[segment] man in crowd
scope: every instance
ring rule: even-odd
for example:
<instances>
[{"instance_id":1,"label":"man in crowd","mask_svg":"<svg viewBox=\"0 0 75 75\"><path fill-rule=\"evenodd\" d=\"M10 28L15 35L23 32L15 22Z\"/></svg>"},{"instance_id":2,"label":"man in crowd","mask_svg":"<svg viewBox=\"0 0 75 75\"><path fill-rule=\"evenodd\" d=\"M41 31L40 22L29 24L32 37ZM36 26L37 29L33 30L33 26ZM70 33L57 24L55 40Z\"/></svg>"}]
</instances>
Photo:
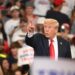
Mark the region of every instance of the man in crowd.
<instances>
[{"instance_id":1,"label":"man in crowd","mask_svg":"<svg viewBox=\"0 0 75 75\"><path fill-rule=\"evenodd\" d=\"M19 8L17 6L13 6L10 8L11 16L12 18L8 20L5 24L4 28L7 36L9 45L11 44L11 39L13 34L17 29L18 25L19 27L20 17L19 18L20 13Z\"/></svg>"},{"instance_id":2,"label":"man in crowd","mask_svg":"<svg viewBox=\"0 0 75 75\"><path fill-rule=\"evenodd\" d=\"M63 5L64 1L65 0L54 0L53 2L53 6L54 6L53 10L49 10L46 15L46 18L51 18L56 19L59 23L59 30L58 30L60 33L61 29L62 24L66 23L70 25L70 21L69 17L65 14L61 13L60 11Z\"/></svg>"},{"instance_id":3,"label":"man in crowd","mask_svg":"<svg viewBox=\"0 0 75 75\"><path fill-rule=\"evenodd\" d=\"M34 0L34 6L35 8L33 13L38 16L41 17L42 17L46 16L46 12L50 9L51 9L51 4L50 0Z\"/></svg>"}]
</instances>

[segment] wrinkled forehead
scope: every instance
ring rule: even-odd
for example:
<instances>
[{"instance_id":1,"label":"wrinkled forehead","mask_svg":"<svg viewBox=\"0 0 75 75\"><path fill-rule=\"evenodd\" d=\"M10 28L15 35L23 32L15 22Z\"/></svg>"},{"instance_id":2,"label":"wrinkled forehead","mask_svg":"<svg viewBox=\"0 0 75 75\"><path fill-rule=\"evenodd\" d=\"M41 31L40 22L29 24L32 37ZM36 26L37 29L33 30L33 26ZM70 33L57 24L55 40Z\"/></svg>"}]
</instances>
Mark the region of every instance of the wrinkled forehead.
<instances>
[{"instance_id":1,"label":"wrinkled forehead","mask_svg":"<svg viewBox=\"0 0 75 75\"><path fill-rule=\"evenodd\" d=\"M59 24L57 20L53 19L45 19L44 21L44 25L51 26L55 27L53 26L58 27L59 27Z\"/></svg>"}]
</instances>

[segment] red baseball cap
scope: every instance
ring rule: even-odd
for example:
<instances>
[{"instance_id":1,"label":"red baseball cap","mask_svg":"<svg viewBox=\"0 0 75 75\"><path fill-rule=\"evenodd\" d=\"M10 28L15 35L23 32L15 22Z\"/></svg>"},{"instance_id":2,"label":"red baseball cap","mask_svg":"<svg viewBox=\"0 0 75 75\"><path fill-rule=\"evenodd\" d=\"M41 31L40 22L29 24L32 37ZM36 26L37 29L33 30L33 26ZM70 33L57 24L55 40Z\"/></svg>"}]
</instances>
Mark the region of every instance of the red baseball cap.
<instances>
[{"instance_id":1,"label":"red baseball cap","mask_svg":"<svg viewBox=\"0 0 75 75\"><path fill-rule=\"evenodd\" d=\"M58 6L65 2L65 0L54 0L53 4L57 6Z\"/></svg>"}]
</instances>

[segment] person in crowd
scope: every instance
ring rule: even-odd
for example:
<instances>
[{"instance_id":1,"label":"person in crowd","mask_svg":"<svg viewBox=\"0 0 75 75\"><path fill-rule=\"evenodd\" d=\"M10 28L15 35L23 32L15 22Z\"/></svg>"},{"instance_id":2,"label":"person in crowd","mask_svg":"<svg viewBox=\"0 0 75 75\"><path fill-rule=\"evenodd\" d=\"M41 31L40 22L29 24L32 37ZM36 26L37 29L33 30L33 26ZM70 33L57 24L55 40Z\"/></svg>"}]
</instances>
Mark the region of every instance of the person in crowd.
<instances>
[{"instance_id":1,"label":"person in crowd","mask_svg":"<svg viewBox=\"0 0 75 75\"><path fill-rule=\"evenodd\" d=\"M5 6L3 5L4 1L3 3L4 0L0 0L0 8L1 10L5 9Z\"/></svg>"},{"instance_id":2,"label":"person in crowd","mask_svg":"<svg viewBox=\"0 0 75 75\"><path fill-rule=\"evenodd\" d=\"M61 10L61 12L69 16L70 17L71 17L71 13L74 8L75 4L75 0L70 0L72 1L67 0L63 0L65 1Z\"/></svg>"},{"instance_id":3,"label":"person in crowd","mask_svg":"<svg viewBox=\"0 0 75 75\"><path fill-rule=\"evenodd\" d=\"M51 58L52 59L58 60L58 58L71 58L71 53L70 46L69 42L60 37L56 37L58 36L56 35L58 31L59 26L59 22L57 20L53 19L45 19L44 22L43 27L44 25L44 34L40 34L38 33L31 36L29 36L29 32L27 35L25 41L26 43L34 48L35 52L35 56L47 56ZM32 29L31 26L28 26L28 30L31 31L33 31L33 27Z\"/></svg>"},{"instance_id":4,"label":"person in crowd","mask_svg":"<svg viewBox=\"0 0 75 75\"><path fill-rule=\"evenodd\" d=\"M21 0L15 0L14 3L14 5L19 7L20 9L21 5Z\"/></svg>"},{"instance_id":5,"label":"person in crowd","mask_svg":"<svg viewBox=\"0 0 75 75\"><path fill-rule=\"evenodd\" d=\"M38 15L40 17L45 17L46 16L46 12L50 9L51 9L51 4L50 0L34 0L34 6L35 8L33 13L36 15Z\"/></svg>"},{"instance_id":6,"label":"person in crowd","mask_svg":"<svg viewBox=\"0 0 75 75\"><path fill-rule=\"evenodd\" d=\"M72 22L71 30L71 34L75 34L75 7L72 11L71 18L71 24Z\"/></svg>"},{"instance_id":7,"label":"person in crowd","mask_svg":"<svg viewBox=\"0 0 75 75\"><path fill-rule=\"evenodd\" d=\"M0 44L0 66L2 61L4 58L7 58L7 53L3 51L5 50L1 48L3 48L2 44L1 46Z\"/></svg>"},{"instance_id":8,"label":"person in crowd","mask_svg":"<svg viewBox=\"0 0 75 75\"><path fill-rule=\"evenodd\" d=\"M21 70L23 75L29 75L30 70L30 66L28 65L22 65Z\"/></svg>"},{"instance_id":9,"label":"person in crowd","mask_svg":"<svg viewBox=\"0 0 75 75\"><path fill-rule=\"evenodd\" d=\"M24 18L28 20L28 22L32 24L32 25L36 25L36 22L38 18L38 16L36 16L33 14L34 6L32 2L27 2L25 5L25 14Z\"/></svg>"},{"instance_id":10,"label":"person in crowd","mask_svg":"<svg viewBox=\"0 0 75 75\"><path fill-rule=\"evenodd\" d=\"M4 25L2 21L0 21L0 50L3 50L4 53L9 53L9 48L8 43L7 36L4 29Z\"/></svg>"},{"instance_id":11,"label":"person in crowd","mask_svg":"<svg viewBox=\"0 0 75 75\"><path fill-rule=\"evenodd\" d=\"M8 59L9 61L12 65L11 66L13 72L16 68L17 70L18 65L17 67L18 55L18 49L22 47L18 42L13 42L10 47L11 49L11 51L9 55L8 54Z\"/></svg>"},{"instance_id":12,"label":"person in crowd","mask_svg":"<svg viewBox=\"0 0 75 75\"><path fill-rule=\"evenodd\" d=\"M29 1L33 2L35 0L22 0L20 1L24 4L22 5L27 4L25 3Z\"/></svg>"},{"instance_id":13,"label":"person in crowd","mask_svg":"<svg viewBox=\"0 0 75 75\"><path fill-rule=\"evenodd\" d=\"M11 42L11 39L13 34L17 29L17 28L19 25L20 19L19 14L20 16L19 8L16 6L14 6L10 8L12 18L5 23L4 28L8 38L9 44L10 46Z\"/></svg>"},{"instance_id":14,"label":"person in crowd","mask_svg":"<svg viewBox=\"0 0 75 75\"><path fill-rule=\"evenodd\" d=\"M19 43L22 47L25 43L24 42L25 37L27 33L27 28L28 22L24 19L22 18L20 21L19 29L13 34L12 38L12 42L17 42L15 41L19 42Z\"/></svg>"},{"instance_id":15,"label":"person in crowd","mask_svg":"<svg viewBox=\"0 0 75 75\"><path fill-rule=\"evenodd\" d=\"M16 69L18 70L15 70L14 75L22 75L22 73L20 69Z\"/></svg>"},{"instance_id":16,"label":"person in crowd","mask_svg":"<svg viewBox=\"0 0 75 75\"><path fill-rule=\"evenodd\" d=\"M72 59L75 59L75 35L71 40L71 51Z\"/></svg>"},{"instance_id":17,"label":"person in crowd","mask_svg":"<svg viewBox=\"0 0 75 75\"><path fill-rule=\"evenodd\" d=\"M66 23L70 25L70 20L68 16L60 12L61 9L63 5L64 1L65 0L54 0L53 3L54 8L53 9L48 11L46 15L46 18L51 18L56 19L59 23L59 31L58 29L59 33L61 31L61 27L63 23Z\"/></svg>"},{"instance_id":18,"label":"person in crowd","mask_svg":"<svg viewBox=\"0 0 75 75\"><path fill-rule=\"evenodd\" d=\"M7 54L3 53L0 49L0 66L2 61L4 58L7 58Z\"/></svg>"},{"instance_id":19,"label":"person in crowd","mask_svg":"<svg viewBox=\"0 0 75 75\"><path fill-rule=\"evenodd\" d=\"M8 11L4 9L5 10L1 10L0 13L0 21L4 22L3 23L3 24L7 23L5 22L9 20L10 19L6 16Z\"/></svg>"},{"instance_id":20,"label":"person in crowd","mask_svg":"<svg viewBox=\"0 0 75 75\"><path fill-rule=\"evenodd\" d=\"M20 11L20 17L23 17L24 15L24 5L21 0L15 0L14 3L15 6L19 7Z\"/></svg>"},{"instance_id":21,"label":"person in crowd","mask_svg":"<svg viewBox=\"0 0 75 75\"><path fill-rule=\"evenodd\" d=\"M39 17L37 20L36 26L37 30L37 33L43 33L44 32L43 29L43 25L45 18L43 17Z\"/></svg>"},{"instance_id":22,"label":"person in crowd","mask_svg":"<svg viewBox=\"0 0 75 75\"><path fill-rule=\"evenodd\" d=\"M3 75L3 73L0 65L0 75Z\"/></svg>"},{"instance_id":23,"label":"person in crowd","mask_svg":"<svg viewBox=\"0 0 75 75\"><path fill-rule=\"evenodd\" d=\"M15 43L12 43L11 47L9 48L11 48L11 52L8 56L8 59L11 64L11 68L13 72L17 69L20 68L21 68L22 75L23 74L29 74L30 65L28 64L24 64L19 66L18 63L19 58L18 57L18 50L24 47L22 46L17 42L13 42ZM31 47L27 45L23 46L26 47L27 49L27 47L31 48ZM22 61L21 60L21 62L22 62Z\"/></svg>"},{"instance_id":24,"label":"person in crowd","mask_svg":"<svg viewBox=\"0 0 75 75\"><path fill-rule=\"evenodd\" d=\"M70 34L70 28L68 24L66 23L64 23L61 27L61 37L65 39L66 40L70 41L69 32Z\"/></svg>"},{"instance_id":25,"label":"person in crowd","mask_svg":"<svg viewBox=\"0 0 75 75\"><path fill-rule=\"evenodd\" d=\"M3 75L13 75L13 74L11 70L11 66L8 60L6 59L8 58L2 60L1 67Z\"/></svg>"}]
</instances>

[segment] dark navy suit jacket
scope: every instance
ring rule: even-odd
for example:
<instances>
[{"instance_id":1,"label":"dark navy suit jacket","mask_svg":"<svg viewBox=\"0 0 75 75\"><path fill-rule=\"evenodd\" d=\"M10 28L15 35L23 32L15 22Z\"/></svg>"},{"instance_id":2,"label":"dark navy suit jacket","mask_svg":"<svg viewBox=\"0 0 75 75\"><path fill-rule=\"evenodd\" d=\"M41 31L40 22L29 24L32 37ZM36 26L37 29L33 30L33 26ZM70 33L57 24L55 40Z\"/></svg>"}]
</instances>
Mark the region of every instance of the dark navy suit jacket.
<instances>
[{"instance_id":1,"label":"dark navy suit jacket","mask_svg":"<svg viewBox=\"0 0 75 75\"><path fill-rule=\"evenodd\" d=\"M33 47L35 51L35 56L50 56L49 53L49 44L48 37L47 39L44 35L37 33L39 34L35 34L33 37L29 38L26 36L26 38L25 42L29 45ZM58 45L58 57L63 58L71 58L71 53L70 46L69 42L60 37L57 37Z\"/></svg>"}]
</instances>

